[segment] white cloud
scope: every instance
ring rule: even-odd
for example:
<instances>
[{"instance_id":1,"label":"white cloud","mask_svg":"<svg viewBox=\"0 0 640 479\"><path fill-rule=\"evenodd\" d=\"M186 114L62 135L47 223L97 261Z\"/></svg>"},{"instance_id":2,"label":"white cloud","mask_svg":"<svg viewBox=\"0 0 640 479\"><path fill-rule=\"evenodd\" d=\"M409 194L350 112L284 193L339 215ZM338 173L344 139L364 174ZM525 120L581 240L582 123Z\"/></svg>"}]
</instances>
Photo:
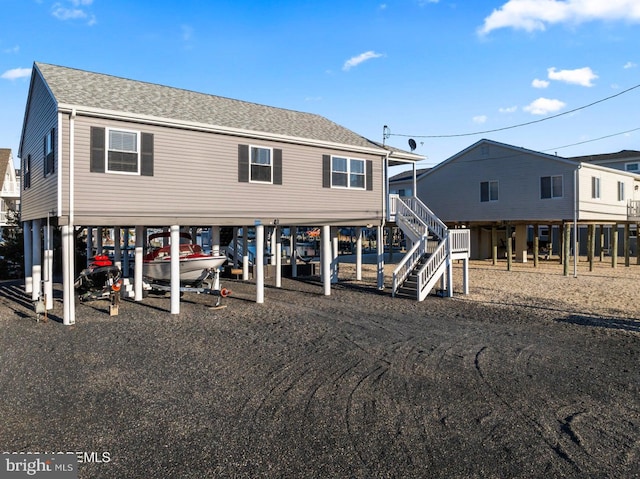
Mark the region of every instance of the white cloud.
<instances>
[{"instance_id":1,"label":"white cloud","mask_svg":"<svg viewBox=\"0 0 640 479\"><path fill-rule=\"evenodd\" d=\"M356 56L351 58L345 62L342 69L345 71L347 71L356 66L362 63L371 59L378 58L384 56L383 54L380 54L373 51L368 51Z\"/></svg>"},{"instance_id":2,"label":"white cloud","mask_svg":"<svg viewBox=\"0 0 640 479\"><path fill-rule=\"evenodd\" d=\"M9 48L3 50L3 53L11 54L12 53L18 53L20 48L19 47L17 44L16 46Z\"/></svg>"},{"instance_id":3,"label":"white cloud","mask_svg":"<svg viewBox=\"0 0 640 479\"><path fill-rule=\"evenodd\" d=\"M379 7L380 10L386 10L387 8L387 4L383 3L384 4L380 4Z\"/></svg>"},{"instance_id":4,"label":"white cloud","mask_svg":"<svg viewBox=\"0 0 640 479\"><path fill-rule=\"evenodd\" d=\"M474 116L472 119L473 122L477 124L483 124L487 121L488 117L485 115L477 115L479 116Z\"/></svg>"},{"instance_id":5,"label":"white cloud","mask_svg":"<svg viewBox=\"0 0 640 479\"><path fill-rule=\"evenodd\" d=\"M499 108L498 112L499 111L501 113L512 113L516 112L518 107L516 106L510 106L512 107Z\"/></svg>"},{"instance_id":6,"label":"white cloud","mask_svg":"<svg viewBox=\"0 0 640 479\"><path fill-rule=\"evenodd\" d=\"M0 77L4 79L13 80L20 78L29 77L31 74L31 68L14 68L16 69L11 69L4 72Z\"/></svg>"},{"instance_id":7,"label":"white cloud","mask_svg":"<svg viewBox=\"0 0 640 479\"><path fill-rule=\"evenodd\" d=\"M532 114L537 115L544 115L550 113L556 112L563 108L566 104L560 100L554 99L549 99L542 97L534 101L530 104L524 107L523 110Z\"/></svg>"},{"instance_id":8,"label":"white cloud","mask_svg":"<svg viewBox=\"0 0 640 479\"><path fill-rule=\"evenodd\" d=\"M593 86L592 81L599 77L592 71L590 67L586 67L572 70L561 70L557 71L555 67L552 67L547 69L549 79L554 80L561 81L566 83L579 85L587 87Z\"/></svg>"},{"instance_id":9,"label":"white cloud","mask_svg":"<svg viewBox=\"0 0 640 479\"><path fill-rule=\"evenodd\" d=\"M630 22L640 22L640 2L635 0L509 0L502 7L493 10L491 14L485 18L483 26L478 29L479 35L484 35L496 29L505 28L521 29L530 32L538 30L543 32L548 25L565 23L574 24L600 20L620 20Z\"/></svg>"},{"instance_id":10,"label":"white cloud","mask_svg":"<svg viewBox=\"0 0 640 479\"><path fill-rule=\"evenodd\" d=\"M629 69L637 67L637 64L634 63L630 61L623 66L624 69Z\"/></svg>"},{"instance_id":11,"label":"white cloud","mask_svg":"<svg viewBox=\"0 0 640 479\"><path fill-rule=\"evenodd\" d=\"M532 82L532 87L542 89L546 88L549 86L550 82L545 80L535 79Z\"/></svg>"},{"instance_id":12,"label":"white cloud","mask_svg":"<svg viewBox=\"0 0 640 479\"><path fill-rule=\"evenodd\" d=\"M419 0L418 3L421 7L431 3L439 3L439 0Z\"/></svg>"},{"instance_id":13,"label":"white cloud","mask_svg":"<svg viewBox=\"0 0 640 479\"><path fill-rule=\"evenodd\" d=\"M53 4L51 12L54 17L62 21L73 20L87 20L87 23L90 27L96 23L96 19L95 15L91 14L84 9L78 7L91 6L94 0L71 0L65 4L63 3L57 2Z\"/></svg>"}]
</instances>

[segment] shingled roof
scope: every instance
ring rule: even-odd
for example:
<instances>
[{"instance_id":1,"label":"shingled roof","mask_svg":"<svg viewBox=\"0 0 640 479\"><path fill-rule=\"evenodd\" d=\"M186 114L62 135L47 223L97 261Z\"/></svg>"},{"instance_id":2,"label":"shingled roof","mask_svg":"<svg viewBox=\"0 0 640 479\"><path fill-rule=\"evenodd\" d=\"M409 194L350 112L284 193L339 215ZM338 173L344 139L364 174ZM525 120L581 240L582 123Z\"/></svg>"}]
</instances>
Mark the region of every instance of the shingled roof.
<instances>
[{"instance_id":1,"label":"shingled roof","mask_svg":"<svg viewBox=\"0 0 640 479\"><path fill-rule=\"evenodd\" d=\"M36 62L35 66L53 94L60 108L81 107L109 112L166 119L177 122L206 125L228 129L267 133L289 137L380 150L378 146L367 139L319 115L274 107L145 82L132 80L114 76Z\"/></svg>"},{"instance_id":2,"label":"shingled roof","mask_svg":"<svg viewBox=\"0 0 640 479\"><path fill-rule=\"evenodd\" d=\"M640 151L632 150L622 150L615 153L600 154L581 156L569 158L576 161L589 162L593 162L613 160L618 160L634 158L635 159L640 157Z\"/></svg>"}]
</instances>

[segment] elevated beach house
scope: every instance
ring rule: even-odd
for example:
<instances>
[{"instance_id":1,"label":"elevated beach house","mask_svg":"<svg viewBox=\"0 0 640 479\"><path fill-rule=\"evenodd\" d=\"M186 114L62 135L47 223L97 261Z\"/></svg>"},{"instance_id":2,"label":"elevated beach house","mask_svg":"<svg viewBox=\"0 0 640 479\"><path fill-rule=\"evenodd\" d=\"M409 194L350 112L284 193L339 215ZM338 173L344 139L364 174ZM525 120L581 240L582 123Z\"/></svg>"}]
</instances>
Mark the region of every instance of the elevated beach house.
<instances>
[{"instance_id":1,"label":"elevated beach house","mask_svg":"<svg viewBox=\"0 0 640 479\"><path fill-rule=\"evenodd\" d=\"M59 66L35 62L28 95L19 153L22 170L22 219L25 230L25 285L36 300L43 293L41 283L45 277L45 297L49 281L51 228L61 228L63 257L64 323L74 322L73 282L77 269L74 263L74 232L79 228L110 227L135 229L135 300L142 300L142 259L145 227L168 227L173 241L179 242L179 228L187 226L210 227L214 250L218 247L220 226L255 228L256 244L262 244L266 228L319 226L322 233L322 265L324 293L329 294L333 272L332 231L340 227L377 227L379 239L388 216L387 168L391 165L416 163L422 156L381 146L321 116ZM263 248L256 248L256 302L263 302ZM171 313L179 313L179 289L172 277ZM383 287L382 253L380 245L378 287Z\"/></svg>"},{"instance_id":2,"label":"elevated beach house","mask_svg":"<svg viewBox=\"0 0 640 479\"><path fill-rule=\"evenodd\" d=\"M7 148L0 148L0 173L1 177L0 192L0 228L8 227L10 219L8 215L9 211L17 211L19 208L20 190L19 183L19 177L16 173L13 160L12 150ZM2 237L0 229L0 238Z\"/></svg>"},{"instance_id":3,"label":"elevated beach house","mask_svg":"<svg viewBox=\"0 0 640 479\"><path fill-rule=\"evenodd\" d=\"M596 239L603 246L611 240L611 250L615 255L618 226L624 227L626 232L640 220L637 206L640 199L639 154L635 152L589 157L566 158L483 139L430 169L418 174L415 181L405 173L390 179L390 191L416 191L419 198L430 207L437 216L450 227L463 226L470 229L473 254L474 258L488 258L496 256L498 249L505 253L508 245L507 237L514 238L513 253L518 260L525 261L534 243L554 243L569 248L569 242L562 239L573 237L577 226L591 231L591 235L584 235L583 247L587 249L587 236L593 252ZM595 226L608 233L607 239L594 233Z\"/></svg>"}]
</instances>

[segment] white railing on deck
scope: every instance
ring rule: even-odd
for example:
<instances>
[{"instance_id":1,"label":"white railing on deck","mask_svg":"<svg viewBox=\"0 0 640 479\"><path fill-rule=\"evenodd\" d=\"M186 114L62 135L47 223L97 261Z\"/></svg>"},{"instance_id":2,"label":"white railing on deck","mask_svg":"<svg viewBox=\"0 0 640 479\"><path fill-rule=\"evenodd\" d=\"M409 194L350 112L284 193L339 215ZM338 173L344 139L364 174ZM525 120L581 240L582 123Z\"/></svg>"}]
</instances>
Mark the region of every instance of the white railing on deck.
<instances>
[{"instance_id":1,"label":"white railing on deck","mask_svg":"<svg viewBox=\"0 0 640 479\"><path fill-rule=\"evenodd\" d=\"M452 253L463 252L470 252L470 233L468 229L453 229L449 230L449 234L451 250Z\"/></svg>"},{"instance_id":2,"label":"white railing on deck","mask_svg":"<svg viewBox=\"0 0 640 479\"><path fill-rule=\"evenodd\" d=\"M636 200L630 200L628 201L627 210L627 215L628 219L636 219L640 218L640 201Z\"/></svg>"}]
</instances>

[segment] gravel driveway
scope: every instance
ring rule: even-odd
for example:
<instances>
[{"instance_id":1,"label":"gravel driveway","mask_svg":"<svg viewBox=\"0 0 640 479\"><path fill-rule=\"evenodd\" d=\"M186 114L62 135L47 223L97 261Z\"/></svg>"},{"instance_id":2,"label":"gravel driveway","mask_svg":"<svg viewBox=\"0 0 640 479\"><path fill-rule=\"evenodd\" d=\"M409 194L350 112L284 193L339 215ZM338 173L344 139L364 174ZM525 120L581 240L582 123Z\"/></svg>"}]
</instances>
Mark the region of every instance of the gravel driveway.
<instances>
[{"instance_id":1,"label":"gravel driveway","mask_svg":"<svg viewBox=\"0 0 640 479\"><path fill-rule=\"evenodd\" d=\"M370 282L343 281L325 298L319 282L283 280L283 289L266 288L264 305L254 304L254 285L232 280L223 282L235 292L222 309L212 310L213 297L187 294L182 299L180 315L169 315L169 298L151 296L141 303L123 302L118 316L109 317L107 301L78 304L76 326L65 327L54 318L47 323L35 323L29 302L15 283L0 283L0 451L81 451L80 478L181 478L228 477L409 478L442 477L461 478L640 477L640 322L637 317L612 317L542 305L532 306L520 295L517 304L494 304L480 294L445 299L433 296L421 303L377 292ZM54 315L61 315L62 303L57 299ZM472 280L485 274L472 268Z\"/></svg>"}]
</instances>

